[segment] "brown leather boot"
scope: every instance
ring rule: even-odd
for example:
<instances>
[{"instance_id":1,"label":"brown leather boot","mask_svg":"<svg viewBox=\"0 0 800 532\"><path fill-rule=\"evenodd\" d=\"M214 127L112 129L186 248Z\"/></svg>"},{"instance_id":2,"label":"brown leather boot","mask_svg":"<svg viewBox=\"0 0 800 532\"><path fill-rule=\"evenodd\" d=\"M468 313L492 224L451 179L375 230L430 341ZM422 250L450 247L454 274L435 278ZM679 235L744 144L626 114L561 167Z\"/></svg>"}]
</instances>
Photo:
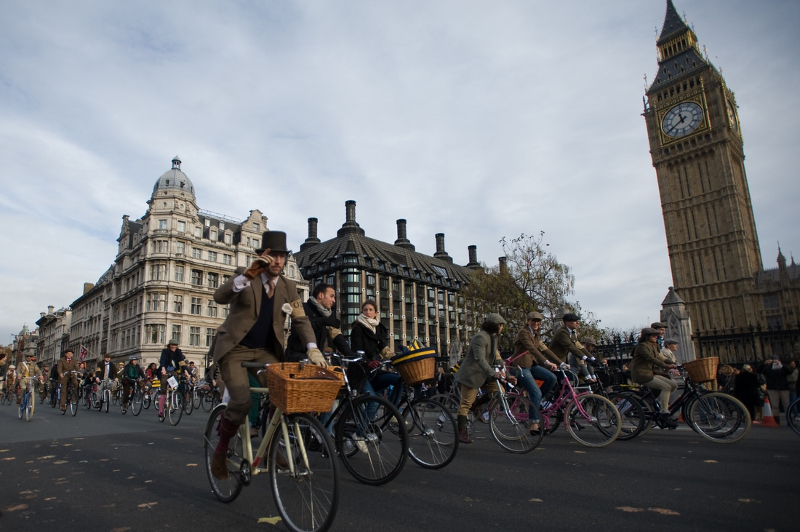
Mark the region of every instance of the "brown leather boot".
<instances>
[{"instance_id":1,"label":"brown leather boot","mask_svg":"<svg viewBox=\"0 0 800 532\"><path fill-rule=\"evenodd\" d=\"M466 416L458 415L457 420L459 435L459 443L470 444L474 442L469 436L466 427Z\"/></svg>"},{"instance_id":2,"label":"brown leather boot","mask_svg":"<svg viewBox=\"0 0 800 532\"><path fill-rule=\"evenodd\" d=\"M211 470L214 477L221 480L225 480L229 478L229 472L228 470L226 454L215 452L212 457Z\"/></svg>"}]
</instances>

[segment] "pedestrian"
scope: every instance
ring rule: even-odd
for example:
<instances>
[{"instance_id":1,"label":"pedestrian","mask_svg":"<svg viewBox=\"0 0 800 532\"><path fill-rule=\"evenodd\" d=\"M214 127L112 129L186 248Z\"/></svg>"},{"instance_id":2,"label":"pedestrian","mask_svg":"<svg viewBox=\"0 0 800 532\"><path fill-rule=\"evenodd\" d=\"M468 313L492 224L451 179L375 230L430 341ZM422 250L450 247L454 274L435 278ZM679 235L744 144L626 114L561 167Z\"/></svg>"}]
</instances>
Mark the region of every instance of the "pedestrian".
<instances>
[{"instance_id":1,"label":"pedestrian","mask_svg":"<svg viewBox=\"0 0 800 532\"><path fill-rule=\"evenodd\" d=\"M788 413L789 399L789 392L788 377L791 372L790 368L782 363L778 354L773 354L762 366L760 373L765 377L768 397L773 416L777 424L780 425L780 414L781 408Z\"/></svg>"},{"instance_id":2,"label":"pedestrian","mask_svg":"<svg viewBox=\"0 0 800 532\"><path fill-rule=\"evenodd\" d=\"M797 394L798 376L800 374L800 370L798 369L796 361L793 359L788 362L787 367L792 371L787 376L787 383L789 387L789 405L797 398Z\"/></svg>"},{"instance_id":3,"label":"pedestrian","mask_svg":"<svg viewBox=\"0 0 800 532\"><path fill-rule=\"evenodd\" d=\"M212 474L219 479L228 479L229 475L226 459L229 441L246 421L252 402L247 373L251 373L265 386L265 375L256 375L256 371L241 367L242 362L275 363L285 360L283 327L287 316L291 316L293 328L297 328L311 363L327 368L327 362L316 344L313 331L294 282L282 274L289 251L286 244L286 233L278 231L265 231L262 236L262 248L256 250L257 255L248 268L238 267L233 275L214 292L214 299L218 304L230 305L230 311L223 324L219 326L210 351L213 361L217 364L230 398L219 424L219 438L211 463Z\"/></svg>"},{"instance_id":4,"label":"pedestrian","mask_svg":"<svg viewBox=\"0 0 800 532\"><path fill-rule=\"evenodd\" d=\"M466 444L473 443L466 430L466 424L467 414L472 410L479 417L481 406L490 400L492 396L497 390L497 379L501 378L502 373L494 367L502 367L503 361L498 350L498 339L506 321L500 314L490 313L482 324L479 332L471 338L468 350L460 364L460 368L455 378L455 382L460 385L461 399L458 412L457 423L459 434L459 441ZM486 393L476 400L479 389L483 389Z\"/></svg>"},{"instance_id":5,"label":"pedestrian","mask_svg":"<svg viewBox=\"0 0 800 532\"><path fill-rule=\"evenodd\" d=\"M677 384L664 372L675 367L675 365L669 364L661 359L657 342L658 332L652 328L643 328L640 337L635 348L630 370L633 382L649 387L659 394L660 410L659 414L660 420L667 428L677 428L677 423L670 417L669 408L669 400L672 393L677 389Z\"/></svg>"},{"instance_id":6,"label":"pedestrian","mask_svg":"<svg viewBox=\"0 0 800 532\"><path fill-rule=\"evenodd\" d=\"M761 423L757 418L757 406L760 401L763 406L763 399L759 395L759 388L760 386L758 377L749 364L744 364L740 373L734 377L734 387L733 394L748 410L754 423Z\"/></svg>"}]
</instances>

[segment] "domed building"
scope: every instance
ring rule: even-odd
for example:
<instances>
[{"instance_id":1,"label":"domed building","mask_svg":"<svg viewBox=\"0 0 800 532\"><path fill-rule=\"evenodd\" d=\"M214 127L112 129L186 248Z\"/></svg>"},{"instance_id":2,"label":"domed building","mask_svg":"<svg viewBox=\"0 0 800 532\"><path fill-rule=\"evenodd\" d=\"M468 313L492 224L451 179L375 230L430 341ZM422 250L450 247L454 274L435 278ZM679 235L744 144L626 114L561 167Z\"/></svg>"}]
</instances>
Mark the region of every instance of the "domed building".
<instances>
[{"instance_id":1,"label":"domed building","mask_svg":"<svg viewBox=\"0 0 800 532\"><path fill-rule=\"evenodd\" d=\"M267 226L267 217L259 210L252 210L244 221L201 209L197 206L195 185L181 168L181 158L174 156L171 167L156 180L145 215L134 221L127 215L123 216L116 257L109 271L95 284L86 283L83 295L72 303L73 315L69 344L78 353L81 347L87 348L87 361L99 360L107 351L115 361L126 361L131 354L139 355L143 362L157 361L161 351L170 339L177 339L184 354L202 367L218 327L227 315L228 305L218 305L213 299L214 291L232 275L237 267L249 265ZM308 284L300 275L294 258L287 260L285 274L297 282L307 299Z\"/></svg>"}]
</instances>

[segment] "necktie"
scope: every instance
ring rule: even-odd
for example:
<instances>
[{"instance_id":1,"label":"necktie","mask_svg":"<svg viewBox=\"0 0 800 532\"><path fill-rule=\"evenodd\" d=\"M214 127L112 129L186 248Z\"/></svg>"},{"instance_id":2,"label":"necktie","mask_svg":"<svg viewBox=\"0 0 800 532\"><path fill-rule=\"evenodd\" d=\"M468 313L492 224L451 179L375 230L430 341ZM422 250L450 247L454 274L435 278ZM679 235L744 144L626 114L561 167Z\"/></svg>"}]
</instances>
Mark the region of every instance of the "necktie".
<instances>
[{"instance_id":1,"label":"necktie","mask_svg":"<svg viewBox=\"0 0 800 532\"><path fill-rule=\"evenodd\" d=\"M272 283L268 280L264 285L266 296L268 299L271 295Z\"/></svg>"}]
</instances>

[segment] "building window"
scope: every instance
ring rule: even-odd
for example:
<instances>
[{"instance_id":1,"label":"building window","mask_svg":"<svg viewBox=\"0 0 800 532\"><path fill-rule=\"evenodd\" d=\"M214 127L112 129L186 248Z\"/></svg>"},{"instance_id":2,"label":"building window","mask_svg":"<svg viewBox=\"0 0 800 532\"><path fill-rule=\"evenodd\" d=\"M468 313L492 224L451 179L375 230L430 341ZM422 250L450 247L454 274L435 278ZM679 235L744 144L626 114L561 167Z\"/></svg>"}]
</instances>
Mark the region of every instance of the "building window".
<instances>
[{"instance_id":1,"label":"building window","mask_svg":"<svg viewBox=\"0 0 800 532\"><path fill-rule=\"evenodd\" d=\"M232 264L232 255L227 254L223 254L223 264L230 265Z\"/></svg>"},{"instance_id":2,"label":"building window","mask_svg":"<svg viewBox=\"0 0 800 532\"><path fill-rule=\"evenodd\" d=\"M225 222L223 221L219 221L218 223L218 227L220 231L223 231L225 228Z\"/></svg>"},{"instance_id":3,"label":"building window","mask_svg":"<svg viewBox=\"0 0 800 532\"><path fill-rule=\"evenodd\" d=\"M198 226L196 226L194 232L195 239L196 238L201 238L202 236L202 228Z\"/></svg>"},{"instance_id":4,"label":"building window","mask_svg":"<svg viewBox=\"0 0 800 532\"><path fill-rule=\"evenodd\" d=\"M229 233L225 233L224 238L224 242L229 245L232 244L232 235Z\"/></svg>"},{"instance_id":5,"label":"building window","mask_svg":"<svg viewBox=\"0 0 800 532\"><path fill-rule=\"evenodd\" d=\"M207 328L206 331L206 347L210 347L216 335L216 329L212 328Z\"/></svg>"},{"instance_id":6,"label":"building window","mask_svg":"<svg viewBox=\"0 0 800 532\"><path fill-rule=\"evenodd\" d=\"M252 246L257 249L260 245L260 241L261 240L253 238L255 239L252 239Z\"/></svg>"},{"instance_id":7,"label":"building window","mask_svg":"<svg viewBox=\"0 0 800 532\"><path fill-rule=\"evenodd\" d=\"M253 223L253 230L257 232L260 231L260 224L258 223Z\"/></svg>"},{"instance_id":8,"label":"building window","mask_svg":"<svg viewBox=\"0 0 800 532\"><path fill-rule=\"evenodd\" d=\"M208 316L211 317L217 317L217 313L218 309L216 302L212 300L209 300L208 305Z\"/></svg>"},{"instance_id":9,"label":"building window","mask_svg":"<svg viewBox=\"0 0 800 532\"><path fill-rule=\"evenodd\" d=\"M196 297L192 297L191 301L190 312L191 314L196 315L200 315L201 313L201 298Z\"/></svg>"},{"instance_id":10,"label":"building window","mask_svg":"<svg viewBox=\"0 0 800 532\"><path fill-rule=\"evenodd\" d=\"M185 254L185 243L183 242L177 242L176 245L176 252L179 256Z\"/></svg>"},{"instance_id":11,"label":"building window","mask_svg":"<svg viewBox=\"0 0 800 532\"><path fill-rule=\"evenodd\" d=\"M167 220L165 219L159 219L158 222L158 229L161 230L166 230L167 228Z\"/></svg>"},{"instance_id":12,"label":"building window","mask_svg":"<svg viewBox=\"0 0 800 532\"><path fill-rule=\"evenodd\" d=\"M146 339L149 344L164 344L165 325L161 324L151 324L145 326L146 334Z\"/></svg>"},{"instance_id":13,"label":"building window","mask_svg":"<svg viewBox=\"0 0 800 532\"><path fill-rule=\"evenodd\" d=\"M200 347L200 327L190 327L189 345L193 347Z\"/></svg>"},{"instance_id":14,"label":"building window","mask_svg":"<svg viewBox=\"0 0 800 532\"><path fill-rule=\"evenodd\" d=\"M184 266L180 265L176 265L175 268L175 281L179 282L183 282L184 280Z\"/></svg>"},{"instance_id":15,"label":"building window","mask_svg":"<svg viewBox=\"0 0 800 532\"><path fill-rule=\"evenodd\" d=\"M203 280L203 272L199 270L194 270L193 268L192 273L192 285L197 286L202 286Z\"/></svg>"},{"instance_id":16,"label":"building window","mask_svg":"<svg viewBox=\"0 0 800 532\"><path fill-rule=\"evenodd\" d=\"M204 223L205 227L210 227L211 223L210 219L206 219Z\"/></svg>"},{"instance_id":17,"label":"building window","mask_svg":"<svg viewBox=\"0 0 800 532\"><path fill-rule=\"evenodd\" d=\"M166 280L167 275L166 264L155 264L151 266L151 280Z\"/></svg>"},{"instance_id":18,"label":"building window","mask_svg":"<svg viewBox=\"0 0 800 532\"><path fill-rule=\"evenodd\" d=\"M185 233L186 229L186 222L181 220L180 219L177 223L177 228L180 233Z\"/></svg>"},{"instance_id":19,"label":"building window","mask_svg":"<svg viewBox=\"0 0 800 532\"><path fill-rule=\"evenodd\" d=\"M228 305L224 305L222 308L222 318L227 318L229 314L229 307Z\"/></svg>"},{"instance_id":20,"label":"building window","mask_svg":"<svg viewBox=\"0 0 800 532\"><path fill-rule=\"evenodd\" d=\"M210 240L215 241L217 241L217 231L215 230L211 230L209 234L210 236L209 235Z\"/></svg>"},{"instance_id":21,"label":"building window","mask_svg":"<svg viewBox=\"0 0 800 532\"><path fill-rule=\"evenodd\" d=\"M217 262L217 252L209 251L208 254L208 260L212 262Z\"/></svg>"},{"instance_id":22,"label":"building window","mask_svg":"<svg viewBox=\"0 0 800 532\"><path fill-rule=\"evenodd\" d=\"M173 312L177 313L181 313L182 311L182 303L183 297L179 295L175 295L174 297L173 306Z\"/></svg>"},{"instance_id":23,"label":"building window","mask_svg":"<svg viewBox=\"0 0 800 532\"><path fill-rule=\"evenodd\" d=\"M176 341L180 344L181 338L181 326L179 325L172 325L172 331L171 340L175 340Z\"/></svg>"},{"instance_id":24,"label":"building window","mask_svg":"<svg viewBox=\"0 0 800 532\"><path fill-rule=\"evenodd\" d=\"M208 286L211 288L217 288L219 285L219 274L215 273L208 273Z\"/></svg>"},{"instance_id":25,"label":"building window","mask_svg":"<svg viewBox=\"0 0 800 532\"><path fill-rule=\"evenodd\" d=\"M202 257L202 251L200 248L196 248L196 247L192 249L192 257L196 259L201 259Z\"/></svg>"}]
</instances>

